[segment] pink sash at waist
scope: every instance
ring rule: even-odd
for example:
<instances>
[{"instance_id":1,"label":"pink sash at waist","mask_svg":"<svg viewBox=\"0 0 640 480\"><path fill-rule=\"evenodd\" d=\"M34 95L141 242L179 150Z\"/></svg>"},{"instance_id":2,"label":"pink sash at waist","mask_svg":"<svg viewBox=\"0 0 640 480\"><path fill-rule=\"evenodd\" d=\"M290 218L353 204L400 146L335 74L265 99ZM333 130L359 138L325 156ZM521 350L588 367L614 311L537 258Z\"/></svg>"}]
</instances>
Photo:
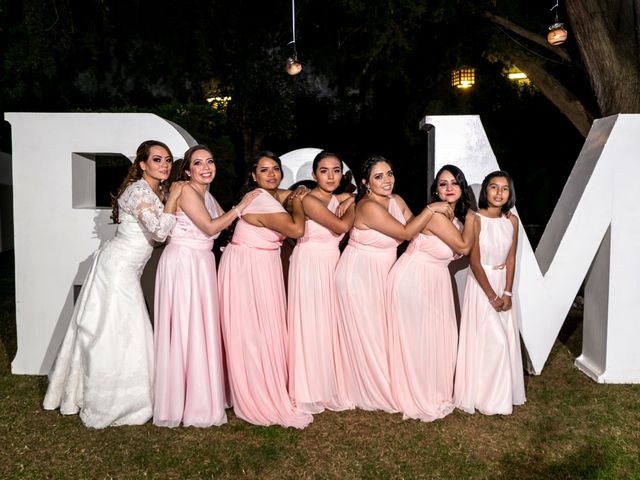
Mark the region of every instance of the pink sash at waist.
<instances>
[{"instance_id":1,"label":"pink sash at waist","mask_svg":"<svg viewBox=\"0 0 640 480\"><path fill-rule=\"evenodd\" d=\"M335 241L322 241L299 238L296 245L298 247L300 247L321 250L332 250L330 251L338 250L339 246L339 242Z\"/></svg>"},{"instance_id":2,"label":"pink sash at waist","mask_svg":"<svg viewBox=\"0 0 640 480\"><path fill-rule=\"evenodd\" d=\"M397 252L397 247L386 248L376 247L378 246L367 245L357 242L350 238L348 242L348 245L359 250L361 250L379 254L387 254L387 255L391 253L395 255Z\"/></svg>"},{"instance_id":3,"label":"pink sash at waist","mask_svg":"<svg viewBox=\"0 0 640 480\"><path fill-rule=\"evenodd\" d=\"M249 245L242 243L233 241L229 243L232 245L241 246L247 248L258 250L269 251L275 251L279 250L280 246L277 246L273 248L268 248L260 247Z\"/></svg>"},{"instance_id":4,"label":"pink sash at waist","mask_svg":"<svg viewBox=\"0 0 640 480\"><path fill-rule=\"evenodd\" d=\"M168 245L179 245L199 250L212 250L213 246L213 239L200 239L184 237L170 237L168 240Z\"/></svg>"},{"instance_id":5,"label":"pink sash at waist","mask_svg":"<svg viewBox=\"0 0 640 480\"><path fill-rule=\"evenodd\" d=\"M438 268L448 268L450 260L443 261L442 259L435 258L426 250L421 248L413 242L410 242L404 254L411 256L413 260L429 264L433 267Z\"/></svg>"}]
</instances>

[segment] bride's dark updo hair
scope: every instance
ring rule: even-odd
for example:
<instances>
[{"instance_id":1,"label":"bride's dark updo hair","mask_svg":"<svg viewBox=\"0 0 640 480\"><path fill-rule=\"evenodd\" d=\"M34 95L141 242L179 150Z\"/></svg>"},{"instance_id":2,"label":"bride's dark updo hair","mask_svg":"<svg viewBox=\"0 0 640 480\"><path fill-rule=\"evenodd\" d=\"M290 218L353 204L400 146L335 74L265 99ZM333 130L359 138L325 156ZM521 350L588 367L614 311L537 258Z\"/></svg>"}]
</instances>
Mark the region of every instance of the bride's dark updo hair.
<instances>
[{"instance_id":1,"label":"bride's dark updo hair","mask_svg":"<svg viewBox=\"0 0 640 480\"><path fill-rule=\"evenodd\" d=\"M170 157L173 159L172 153L169 148L165 143L155 140L148 140L141 143L137 149L135 159L128 171L127 175L118 189L116 195L111 195L112 214L111 217L114 223L119 224L119 211L118 200L128 186L141 179L143 175L143 171L140 165L142 162L146 162L149 158L151 147L158 146L164 148Z\"/></svg>"}]
</instances>

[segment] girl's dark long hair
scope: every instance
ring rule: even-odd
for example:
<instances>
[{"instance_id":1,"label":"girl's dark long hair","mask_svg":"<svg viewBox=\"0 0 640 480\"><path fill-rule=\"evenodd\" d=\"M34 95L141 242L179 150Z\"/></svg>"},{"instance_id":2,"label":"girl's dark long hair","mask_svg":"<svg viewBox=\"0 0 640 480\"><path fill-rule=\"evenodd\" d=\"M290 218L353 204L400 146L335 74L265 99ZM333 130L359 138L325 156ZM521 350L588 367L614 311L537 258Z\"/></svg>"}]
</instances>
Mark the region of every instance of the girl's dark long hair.
<instances>
[{"instance_id":1,"label":"girl's dark long hair","mask_svg":"<svg viewBox=\"0 0 640 480\"><path fill-rule=\"evenodd\" d=\"M393 168L391 162L384 157L379 155L373 155L366 160L362 166L361 173L360 181L358 184L358 192L355 199L356 203L360 201L364 196L367 192L367 189L370 175L373 168L376 164L383 162L387 163L392 170Z\"/></svg>"},{"instance_id":2,"label":"girl's dark long hair","mask_svg":"<svg viewBox=\"0 0 640 480\"><path fill-rule=\"evenodd\" d=\"M475 205L475 198L473 192L469 186L463 172L458 167L448 164L442 167L437 173L429 191L429 203L442 200L438 196L437 190L439 178L444 171L447 171L453 175L461 190L461 197L457 202L454 211L454 215L460 222L464 224L466 215L469 209L476 210Z\"/></svg>"},{"instance_id":3,"label":"girl's dark long hair","mask_svg":"<svg viewBox=\"0 0 640 480\"><path fill-rule=\"evenodd\" d=\"M265 157L275 161L280 168L283 175L282 163L280 158L276 154L268 150L264 150L257 153L253 156L251 165L250 166L247 180L241 191L241 195L238 199L239 202L243 195L259 187L253 178L252 174L256 172L258 164L260 159Z\"/></svg>"},{"instance_id":4,"label":"girl's dark long hair","mask_svg":"<svg viewBox=\"0 0 640 480\"><path fill-rule=\"evenodd\" d=\"M119 209L118 200L124 192L128 186L142 178L143 171L140 165L143 161L147 161L150 153L150 149L155 146L159 146L165 149L171 158L172 156L171 152L167 145L162 142L155 140L148 140L141 143L137 149L135 159L128 171L126 176L115 195L111 195L112 214L111 216L112 222L118 224L119 222Z\"/></svg>"},{"instance_id":5,"label":"girl's dark long hair","mask_svg":"<svg viewBox=\"0 0 640 480\"><path fill-rule=\"evenodd\" d=\"M339 162L341 170L343 174L340 181L339 185L333 193L335 196L345 192L349 193L353 192L355 188L352 183L353 175L351 171L345 172L343 171L344 167L341 157L337 154L323 150L316 155L312 163L312 172L315 173L318 168L320 161L326 158L336 158ZM293 190L293 185L289 188ZM317 185L317 181L313 183Z\"/></svg>"},{"instance_id":6,"label":"girl's dark long hair","mask_svg":"<svg viewBox=\"0 0 640 480\"><path fill-rule=\"evenodd\" d=\"M495 171L487 175L483 180L478 200L478 207L484 209L489 208L486 192L490 182L493 178L502 177L506 179L509 187L509 199L501 208L502 213L505 213L512 209L515 205L516 199L516 194L513 180L510 174L504 171L498 170L500 171Z\"/></svg>"}]
</instances>

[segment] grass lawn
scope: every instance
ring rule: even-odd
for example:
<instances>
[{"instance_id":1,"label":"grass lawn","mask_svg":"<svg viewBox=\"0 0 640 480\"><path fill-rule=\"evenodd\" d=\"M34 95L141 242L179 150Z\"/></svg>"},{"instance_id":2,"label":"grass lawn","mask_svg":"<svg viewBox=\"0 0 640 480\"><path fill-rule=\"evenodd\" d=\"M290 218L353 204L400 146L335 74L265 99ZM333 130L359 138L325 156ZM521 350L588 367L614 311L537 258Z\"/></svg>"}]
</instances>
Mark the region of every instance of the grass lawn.
<instances>
[{"instance_id":1,"label":"grass lawn","mask_svg":"<svg viewBox=\"0 0 640 480\"><path fill-rule=\"evenodd\" d=\"M569 317L542 374L525 378L528 402L508 417L491 417L455 412L443 420L427 424L416 421L403 421L400 415L358 411L321 413L308 428L302 431L277 427L255 427L239 420L229 411L229 423L221 427L163 429L150 425L93 430L85 428L77 416L63 417L57 412L43 411L40 406L47 384L46 376L11 376L9 363L15 353L15 317L12 257L3 252L0 256L0 478L265 478L414 478L605 479L640 478L640 385L598 385L576 370L572 362L580 350L581 334L579 317Z\"/></svg>"}]
</instances>

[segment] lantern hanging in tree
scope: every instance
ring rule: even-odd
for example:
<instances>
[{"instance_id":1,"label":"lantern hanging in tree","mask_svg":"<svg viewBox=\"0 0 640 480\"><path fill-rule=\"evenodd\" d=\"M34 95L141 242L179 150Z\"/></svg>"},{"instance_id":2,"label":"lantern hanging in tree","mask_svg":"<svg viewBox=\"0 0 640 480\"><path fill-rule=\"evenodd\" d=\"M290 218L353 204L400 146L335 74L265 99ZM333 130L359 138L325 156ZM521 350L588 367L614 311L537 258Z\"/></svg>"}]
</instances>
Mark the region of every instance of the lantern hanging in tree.
<instances>
[{"instance_id":1,"label":"lantern hanging in tree","mask_svg":"<svg viewBox=\"0 0 640 480\"><path fill-rule=\"evenodd\" d=\"M460 68L453 70L451 74L451 85L458 88L463 89L467 89L472 87L475 83L475 68L471 67L460 67Z\"/></svg>"},{"instance_id":2,"label":"lantern hanging in tree","mask_svg":"<svg viewBox=\"0 0 640 480\"><path fill-rule=\"evenodd\" d=\"M555 21L549 28L549 32L547 36L548 43L555 46L564 43L567 37L568 33L564 27L563 23L559 22L558 16L559 0L557 0L555 5L551 8L552 12L555 8Z\"/></svg>"},{"instance_id":3,"label":"lantern hanging in tree","mask_svg":"<svg viewBox=\"0 0 640 480\"><path fill-rule=\"evenodd\" d=\"M296 42L295 21L295 0L292 0L292 41L288 44L292 46L293 51L292 55L288 58L285 65L286 72L290 75L294 76L298 74L302 71L302 64L298 61L297 56Z\"/></svg>"}]
</instances>

